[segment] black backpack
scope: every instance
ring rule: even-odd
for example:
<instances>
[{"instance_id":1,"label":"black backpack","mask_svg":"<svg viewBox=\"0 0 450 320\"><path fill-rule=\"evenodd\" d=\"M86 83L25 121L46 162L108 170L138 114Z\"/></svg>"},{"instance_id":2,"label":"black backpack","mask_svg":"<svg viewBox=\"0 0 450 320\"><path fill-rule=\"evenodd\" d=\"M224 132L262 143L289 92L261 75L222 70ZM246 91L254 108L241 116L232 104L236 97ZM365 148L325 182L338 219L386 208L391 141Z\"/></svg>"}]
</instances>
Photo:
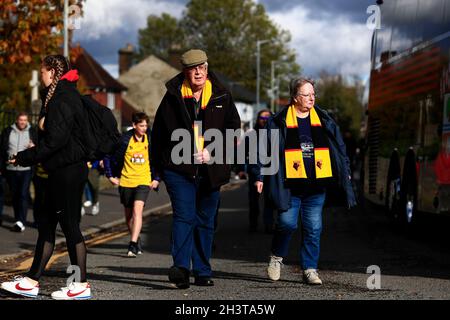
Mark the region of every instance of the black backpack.
<instances>
[{"instance_id":1,"label":"black backpack","mask_svg":"<svg viewBox=\"0 0 450 320\"><path fill-rule=\"evenodd\" d=\"M118 146L121 135L118 130L117 126L117 122L111 110L107 107L100 104L89 95L83 95L81 99L87 115L86 132L84 136L83 146L86 150L87 154L87 160L90 161L102 160L105 156L114 152Z\"/></svg>"}]
</instances>

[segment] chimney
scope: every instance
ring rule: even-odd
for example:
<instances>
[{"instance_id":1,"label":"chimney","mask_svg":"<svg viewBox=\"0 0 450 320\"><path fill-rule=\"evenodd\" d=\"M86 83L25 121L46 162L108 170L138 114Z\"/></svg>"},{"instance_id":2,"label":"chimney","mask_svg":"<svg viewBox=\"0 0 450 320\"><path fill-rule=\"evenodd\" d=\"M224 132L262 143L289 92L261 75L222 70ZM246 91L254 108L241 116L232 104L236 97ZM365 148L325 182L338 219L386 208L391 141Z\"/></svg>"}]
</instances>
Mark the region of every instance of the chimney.
<instances>
[{"instance_id":1,"label":"chimney","mask_svg":"<svg viewBox=\"0 0 450 320\"><path fill-rule=\"evenodd\" d=\"M172 45L168 51L168 63L173 67L178 70L182 70L184 68L183 67L180 61L182 53L183 53L180 45Z\"/></svg>"},{"instance_id":2,"label":"chimney","mask_svg":"<svg viewBox=\"0 0 450 320\"><path fill-rule=\"evenodd\" d=\"M131 68L133 60L134 49L133 45L132 45L128 43L126 47L119 50L119 75L121 75L126 72Z\"/></svg>"}]
</instances>

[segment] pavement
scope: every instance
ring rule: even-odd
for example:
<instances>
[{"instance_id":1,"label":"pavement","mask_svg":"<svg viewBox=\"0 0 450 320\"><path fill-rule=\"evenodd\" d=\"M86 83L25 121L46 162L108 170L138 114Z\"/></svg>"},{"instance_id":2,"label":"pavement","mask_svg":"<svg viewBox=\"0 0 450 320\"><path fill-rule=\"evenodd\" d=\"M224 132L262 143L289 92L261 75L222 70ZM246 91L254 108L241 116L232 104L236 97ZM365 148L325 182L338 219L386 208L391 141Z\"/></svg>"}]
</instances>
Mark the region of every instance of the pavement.
<instances>
[{"instance_id":1,"label":"pavement","mask_svg":"<svg viewBox=\"0 0 450 320\"><path fill-rule=\"evenodd\" d=\"M0 240L2 244L0 248L0 271L3 264L17 258L26 256L33 252L38 233L36 229L30 226L33 220L32 209L28 209L28 225L23 233L12 232L12 228L15 222L12 207L4 205L3 224L0 228ZM95 216L90 215L92 207L86 209L86 214L82 218L80 226L84 236L88 238L93 235L111 228L125 222L123 208L120 201L117 187L110 187L100 192L99 198L100 206L100 213ZM149 195L144 211L144 215L151 214L170 207L170 200L163 184L159 192L152 191ZM56 245L65 243L65 239L61 230L58 225Z\"/></svg>"},{"instance_id":2,"label":"pavement","mask_svg":"<svg viewBox=\"0 0 450 320\"><path fill-rule=\"evenodd\" d=\"M215 248L211 262L214 272L215 286L207 288L192 286L186 290L176 289L167 279L168 268L172 265L170 247L171 207L166 207L146 217L142 234L144 254L135 258L125 257L129 236L123 227L103 236L93 237L88 243L88 278L92 285L94 298L100 300L234 300L308 300L315 299L338 300L386 300L450 299L450 256L449 244L444 237L435 237L437 229L417 235L399 230L377 209L362 207L349 211L336 208L325 209L323 216L324 229L322 239L319 271L324 284L320 286L308 286L302 282L298 259L301 235L299 231L293 236L288 257L284 261L281 280L274 282L267 279L266 270L272 236L263 232L248 233L248 211L247 188L245 184L240 183L229 186L222 194L221 206L215 240ZM65 271L69 263L67 255L62 250L51 262L48 270L41 280L41 293L38 299L49 300L51 292L64 285L68 275ZM380 288L375 290L367 288L372 274L368 272L368 267L376 265L380 270ZM101 197L114 199L110 208L116 208L118 218L121 210L116 193L107 191ZM162 187L159 195L149 199L149 208L163 203L165 195ZM4 292L0 292L0 299L16 299ZM92 226L87 217L83 223ZM161 203L155 201L159 196ZM447 230L448 226L443 226L443 230Z\"/></svg>"}]
</instances>

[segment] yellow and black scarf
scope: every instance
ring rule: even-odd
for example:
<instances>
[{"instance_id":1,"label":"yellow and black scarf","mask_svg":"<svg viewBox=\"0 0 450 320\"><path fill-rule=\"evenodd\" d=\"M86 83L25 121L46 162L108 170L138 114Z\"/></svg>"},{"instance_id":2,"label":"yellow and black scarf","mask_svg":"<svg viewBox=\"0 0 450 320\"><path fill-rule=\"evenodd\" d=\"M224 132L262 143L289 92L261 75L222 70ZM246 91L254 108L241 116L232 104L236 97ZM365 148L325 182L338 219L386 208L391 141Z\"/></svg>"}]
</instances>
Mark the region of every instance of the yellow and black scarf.
<instances>
[{"instance_id":1,"label":"yellow and black scarf","mask_svg":"<svg viewBox=\"0 0 450 320\"><path fill-rule=\"evenodd\" d=\"M202 115L196 115L194 99L192 90L189 83L186 78L183 82L181 89L181 94L184 100L185 104L188 109L188 112L192 115L194 119L198 120L202 120ZM207 106L212 95L212 85L211 80L207 79L202 93L200 106L201 110L205 110ZM195 151L198 152L203 150L204 142L204 138L197 125L193 124L194 135L194 139Z\"/></svg>"},{"instance_id":2,"label":"yellow and black scarf","mask_svg":"<svg viewBox=\"0 0 450 320\"><path fill-rule=\"evenodd\" d=\"M186 78L183 82L181 89L181 94L187 106L193 105L193 99L194 99L192 90L189 83L187 79ZM212 95L212 85L211 80L207 79L204 87L203 90L201 98L201 108L202 110L206 109L207 106Z\"/></svg>"},{"instance_id":3,"label":"yellow and black scarf","mask_svg":"<svg viewBox=\"0 0 450 320\"><path fill-rule=\"evenodd\" d=\"M323 130L321 122L314 107L310 111L310 118L312 139L314 144L314 157L315 177L308 177L305 169L299 134L298 131L298 125L295 105L290 105L286 116L287 136L286 134L285 152L286 180L295 181L290 179L316 179L327 180L333 177L329 146L328 141Z\"/></svg>"}]
</instances>

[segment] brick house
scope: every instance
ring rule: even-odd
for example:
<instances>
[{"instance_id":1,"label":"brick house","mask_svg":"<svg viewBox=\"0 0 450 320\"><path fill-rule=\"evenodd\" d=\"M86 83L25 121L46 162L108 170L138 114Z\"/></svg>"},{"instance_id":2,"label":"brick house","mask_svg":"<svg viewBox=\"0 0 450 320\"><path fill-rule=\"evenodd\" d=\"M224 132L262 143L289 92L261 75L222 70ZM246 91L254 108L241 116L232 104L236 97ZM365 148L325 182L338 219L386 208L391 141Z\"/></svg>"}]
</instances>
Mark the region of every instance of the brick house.
<instances>
[{"instance_id":1,"label":"brick house","mask_svg":"<svg viewBox=\"0 0 450 320\"><path fill-rule=\"evenodd\" d=\"M111 109L116 117L119 128L123 127L123 121L127 119L122 119L124 115L134 111L127 110L131 107L123 102L123 94L128 90L127 87L115 79L83 48L79 45L71 49L70 57L73 68L79 70L80 79L78 83L78 89L83 94L89 94L101 104L106 106Z\"/></svg>"}]
</instances>

